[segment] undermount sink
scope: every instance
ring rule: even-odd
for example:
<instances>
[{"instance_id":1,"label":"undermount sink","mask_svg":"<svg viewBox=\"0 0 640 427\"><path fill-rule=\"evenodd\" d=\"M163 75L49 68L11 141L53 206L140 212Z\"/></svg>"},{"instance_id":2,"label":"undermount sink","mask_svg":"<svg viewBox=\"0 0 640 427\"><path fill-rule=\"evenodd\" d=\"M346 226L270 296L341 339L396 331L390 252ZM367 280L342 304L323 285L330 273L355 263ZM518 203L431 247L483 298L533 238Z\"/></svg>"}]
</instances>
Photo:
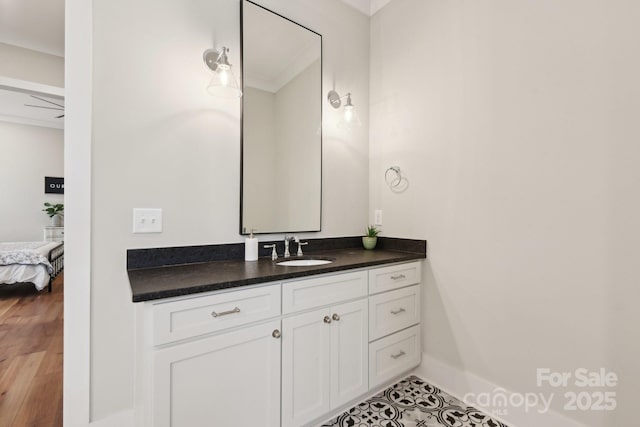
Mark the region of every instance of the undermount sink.
<instances>
[{"instance_id":1,"label":"undermount sink","mask_svg":"<svg viewBox=\"0 0 640 427\"><path fill-rule=\"evenodd\" d=\"M294 260L289 260L277 262L276 265L281 266L295 266L300 267L315 266L328 264L333 262L333 260L327 259L298 259Z\"/></svg>"}]
</instances>

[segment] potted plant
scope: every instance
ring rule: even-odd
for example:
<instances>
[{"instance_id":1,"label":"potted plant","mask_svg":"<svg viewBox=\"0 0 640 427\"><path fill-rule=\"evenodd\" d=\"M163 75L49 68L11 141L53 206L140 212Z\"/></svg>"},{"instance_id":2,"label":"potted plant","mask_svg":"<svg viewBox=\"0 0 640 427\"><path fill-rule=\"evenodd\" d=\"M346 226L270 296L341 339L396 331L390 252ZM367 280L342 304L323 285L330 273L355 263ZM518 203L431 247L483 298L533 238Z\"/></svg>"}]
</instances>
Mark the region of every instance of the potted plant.
<instances>
[{"instance_id":1,"label":"potted plant","mask_svg":"<svg viewBox=\"0 0 640 427\"><path fill-rule=\"evenodd\" d=\"M380 230L373 225L369 225L366 230L365 236L362 237L363 245L365 249L374 249L377 243L377 237L380 232Z\"/></svg>"},{"instance_id":2,"label":"potted plant","mask_svg":"<svg viewBox=\"0 0 640 427\"><path fill-rule=\"evenodd\" d=\"M44 207L45 207L42 211L46 212L51 219L51 226L61 226L61 217L63 214L64 208L64 204L52 204L48 202L44 202Z\"/></svg>"}]
</instances>

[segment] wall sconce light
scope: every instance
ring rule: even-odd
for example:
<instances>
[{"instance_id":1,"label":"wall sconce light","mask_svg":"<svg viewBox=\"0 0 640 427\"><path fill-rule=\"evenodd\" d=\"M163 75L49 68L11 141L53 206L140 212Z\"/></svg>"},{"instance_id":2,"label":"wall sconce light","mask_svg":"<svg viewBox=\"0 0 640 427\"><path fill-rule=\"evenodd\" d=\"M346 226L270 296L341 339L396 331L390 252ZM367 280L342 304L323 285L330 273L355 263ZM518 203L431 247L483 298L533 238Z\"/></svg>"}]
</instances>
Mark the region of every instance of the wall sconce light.
<instances>
[{"instance_id":1,"label":"wall sconce light","mask_svg":"<svg viewBox=\"0 0 640 427\"><path fill-rule=\"evenodd\" d=\"M336 109L340 108L342 104L342 99L346 97L343 114L338 124L338 128L346 129L348 130L361 125L357 112L351 100L351 92L341 97L335 90L331 90L328 94L328 100L332 107Z\"/></svg>"},{"instance_id":2,"label":"wall sconce light","mask_svg":"<svg viewBox=\"0 0 640 427\"><path fill-rule=\"evenodd\" d=\"M215 73L207 87L207 91L214 96L226 98L237 98L242 96L242 92L233 73L231 64L229 63L227 54L230 50L224 46L220 52L214 49L209 49L204 52L203 57L205 64Z\"/></svg>"}]
</instances>

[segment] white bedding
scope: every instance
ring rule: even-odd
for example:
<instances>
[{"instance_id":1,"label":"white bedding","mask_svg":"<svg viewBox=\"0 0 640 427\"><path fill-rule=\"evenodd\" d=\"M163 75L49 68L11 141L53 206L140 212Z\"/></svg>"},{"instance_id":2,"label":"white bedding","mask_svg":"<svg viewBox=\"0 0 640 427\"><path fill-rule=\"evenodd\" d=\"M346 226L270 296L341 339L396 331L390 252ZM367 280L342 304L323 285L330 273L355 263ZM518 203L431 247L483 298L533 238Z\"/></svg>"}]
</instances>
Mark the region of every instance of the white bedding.
<instances>
[{"instance_id":1,"label":"white bedding","mask_svg":"<svg viewBox=\"0 0 640 427\"><path fill-rule=\"evenodd\" d=\"M0 265L0 284L29 283L33 283L39 291L45 288L49 283L50 277L47 266L43 264L34 265L18 264L12 264L10 265ZM62 244L58 242L0 242L0 251L6 251L22 249L27 249L32 250L46 257L50 250Z\"/></svg>"}]
</instances>

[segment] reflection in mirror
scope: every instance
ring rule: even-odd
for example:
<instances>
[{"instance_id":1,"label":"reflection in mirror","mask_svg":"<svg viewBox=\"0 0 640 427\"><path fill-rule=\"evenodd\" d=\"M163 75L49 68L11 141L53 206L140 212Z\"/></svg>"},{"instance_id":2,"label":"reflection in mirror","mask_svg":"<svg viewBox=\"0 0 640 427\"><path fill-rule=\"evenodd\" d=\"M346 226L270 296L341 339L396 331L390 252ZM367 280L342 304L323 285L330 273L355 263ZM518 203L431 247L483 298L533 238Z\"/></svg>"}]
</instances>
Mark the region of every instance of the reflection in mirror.
<instances>
[{"instance_id":1,"label":"reflection in mirror","mask_svg":"<svg viewBox=\"0 0 640 427\"><path fill-rule=\"evenodd\" d=\"M245 234L255 228L259 233L320 231L321 219L321 171L322 141L321 122L322 82L321 35L247 0L242 1L242 49L243 95L241 215L241 233Z\"/></svg>"}]
</instances>

